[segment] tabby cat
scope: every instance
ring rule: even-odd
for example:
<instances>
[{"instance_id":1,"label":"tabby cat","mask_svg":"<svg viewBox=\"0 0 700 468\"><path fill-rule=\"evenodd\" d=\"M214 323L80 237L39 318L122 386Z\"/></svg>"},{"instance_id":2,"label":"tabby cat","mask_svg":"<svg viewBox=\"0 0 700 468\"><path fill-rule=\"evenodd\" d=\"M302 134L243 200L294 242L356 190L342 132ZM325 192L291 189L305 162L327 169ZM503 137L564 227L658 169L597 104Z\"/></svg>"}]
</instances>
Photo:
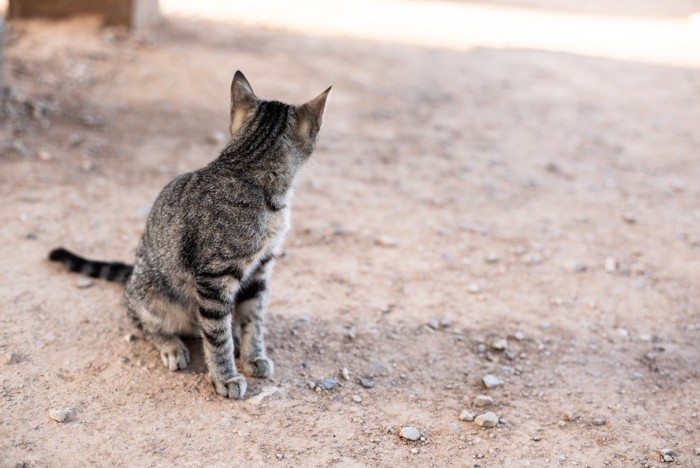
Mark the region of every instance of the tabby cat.
<instances>
[{"instance_id":1,"label":"tabby cat","mask_svg":"<svg viewBox=\"0 0 700 468\"><path fill-rule=\"evenodd\" d=\"M137 249L135 265L87 260L62 248L53 250L48 258L66 265L71 271L126 284L126 302L129 318L159 350L164 365L173 371L186 368L190 360L189 351L179 336L198 334L202 337L206 362L216 392L225 397L239 399L246 393L247 383L236 367L233 354L240 355L243 372L254 377L267 378L273 374L273 363L266 354L263 333L264 317L269 294L269 280L276 254L289 227L290 207L295 177L314 149L330 87L311 101L299 106L258 99L242 72L236 71L231 86L230 141L215 160L203 168L177 177L165 187L156 199Z\"/></svg>"}]
</instances>

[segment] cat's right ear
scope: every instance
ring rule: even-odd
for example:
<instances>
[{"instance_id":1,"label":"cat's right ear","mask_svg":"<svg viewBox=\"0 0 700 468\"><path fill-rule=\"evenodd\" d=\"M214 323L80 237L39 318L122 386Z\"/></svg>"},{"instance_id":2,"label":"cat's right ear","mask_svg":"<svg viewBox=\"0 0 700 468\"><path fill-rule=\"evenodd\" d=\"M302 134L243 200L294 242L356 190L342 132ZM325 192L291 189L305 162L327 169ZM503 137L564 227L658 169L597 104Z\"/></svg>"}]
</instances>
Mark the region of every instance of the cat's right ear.
<instances>
[{"instance_id":1,"label":"cat's right ear","mask_svg":"<svg viewBox=\"0 0 700 468\"><path fill-rule=\"evenodd\" d=\"M241 71L236 71L231 84L231 88L230 131L232 136L241 128L246 120L254 111L256 107L257 98L254 93L251 86Z\"/></svg>"}]
</instances>

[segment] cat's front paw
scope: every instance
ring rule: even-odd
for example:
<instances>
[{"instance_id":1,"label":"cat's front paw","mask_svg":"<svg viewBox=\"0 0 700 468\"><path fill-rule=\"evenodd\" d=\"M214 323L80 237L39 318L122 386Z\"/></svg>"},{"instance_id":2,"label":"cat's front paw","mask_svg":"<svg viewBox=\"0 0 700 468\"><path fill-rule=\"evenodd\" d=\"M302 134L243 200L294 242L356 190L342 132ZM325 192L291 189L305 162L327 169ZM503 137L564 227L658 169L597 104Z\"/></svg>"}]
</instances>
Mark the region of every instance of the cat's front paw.
<instances>
[{"instance_id":1,"label":"cat's front paw","mask_svg":"<svg viewBox=\"0 0 700 468\"><path fill-rule=\"evenodd\" d=\"M242 375L236 375L225 380L220 380L216 378L212 378L212 380L215 390L218 394L227 398L236 399L240 399L245 395L247 388L247 383L245 379Z\"/></svg>"},{"instance_id":2,"label":"cat's front paw","mask_svg":"<svg viewBox=\"0 0 700 468\"><path fill-rule=\"evenodd\" d=\"M272 360L265 356L260 356L251 358L244 363L243 367L245 374L258 378L269 378L273 375L274 369L274 364Z\"/></svg>"}]
</instances>

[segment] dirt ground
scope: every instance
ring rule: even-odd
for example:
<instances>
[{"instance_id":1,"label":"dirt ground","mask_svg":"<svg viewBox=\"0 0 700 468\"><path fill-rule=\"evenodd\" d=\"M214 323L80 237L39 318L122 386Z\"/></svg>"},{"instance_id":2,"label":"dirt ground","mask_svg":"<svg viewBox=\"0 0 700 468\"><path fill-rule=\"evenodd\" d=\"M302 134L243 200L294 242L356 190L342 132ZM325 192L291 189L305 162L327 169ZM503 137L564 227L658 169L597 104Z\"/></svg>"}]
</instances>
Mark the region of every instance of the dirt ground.
<instances>
[{"instance_id":1,"label":"dirt ground","mask_svg":"<svg viewBox=\"0 0 700 468\"><path fill-rule=\"evenodd\" d=\"M36 466L661 466L665 448L678 466L700 467L700 65L671 66L533 49L422 47L396 42L308 33L239 22L167 15L163 25L130 35L84 18L60 23L32 21L11 24L6 38L4 122L0 128L0 384L0 466ZM165 369L154 349L128 324L120 286L100 281L81 289L78 277L45 260L49 249L62 245L94 258L131 261L150 204L169 179L213 160L222 145L217 133L228 128L228 85L236 68L244 71L259 96L299 103L334 85L317 150L298 184L285 256L277 264L267 325L269 352L277 367L271 381L249 380L249 399L231 402L213 394L198 341L189 341L194 362L182 373ZM459 419L461 411L497 413L500 423L489 430ZM339 386L326 392L310 388L321 378L337 378ZM407 425L417 428L424 438L413 443L398 434ZM688 2L667 2L668 15L686 15ZM48 418L52 409L75 409L62 424ZM495 374L504 384L485 390L481 377ZM494 399L492 407L475 407L474 398L482 393ZM371 378L373 388L362 387L361 378Z\"/></svg>"}]
</instances>

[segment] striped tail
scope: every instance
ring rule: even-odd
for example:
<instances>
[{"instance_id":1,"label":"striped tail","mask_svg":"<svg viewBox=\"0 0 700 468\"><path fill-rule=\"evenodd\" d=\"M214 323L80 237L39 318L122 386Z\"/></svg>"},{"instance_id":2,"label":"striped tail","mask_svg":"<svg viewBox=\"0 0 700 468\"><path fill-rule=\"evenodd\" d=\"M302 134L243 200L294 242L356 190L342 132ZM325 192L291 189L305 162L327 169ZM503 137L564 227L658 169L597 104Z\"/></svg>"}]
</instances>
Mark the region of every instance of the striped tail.
<instances>
[{"instance_id":1,"label":"striped tail","mask_svg":"<svg viewBox=\"0 0 700 468\"><path fill-rule=\"evenodd\" d=\"M50 260L64 264L70 271L80 273L95 278L99 278L124 284L127 281L133 270L133 266L117 262L110 262L94 261L83 258L63 248L58 248L51 251L49 255Z\"/></svg>"}]
</instances>

